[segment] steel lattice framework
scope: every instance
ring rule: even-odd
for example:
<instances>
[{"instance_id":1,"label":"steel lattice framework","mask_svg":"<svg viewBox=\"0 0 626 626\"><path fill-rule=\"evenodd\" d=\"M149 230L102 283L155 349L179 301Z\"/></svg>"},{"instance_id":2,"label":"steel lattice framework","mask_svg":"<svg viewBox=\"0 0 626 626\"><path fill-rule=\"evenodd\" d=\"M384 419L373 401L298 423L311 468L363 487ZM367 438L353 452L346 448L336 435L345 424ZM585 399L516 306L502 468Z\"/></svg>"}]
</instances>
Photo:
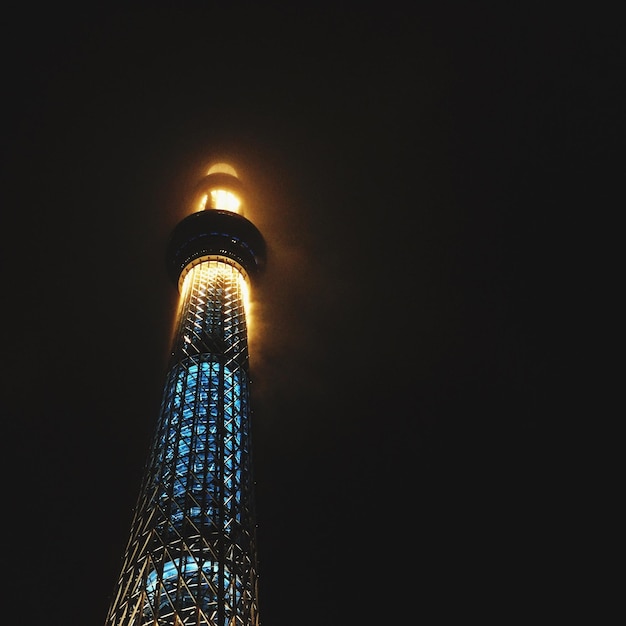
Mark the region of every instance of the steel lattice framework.
<instances>
[{"instance_id":1,"label":"steel lattice framework","mask_svg":"<svg viewBox=\"0 0 626 626\"><path fill-rule=\"evenodd\" d=\"M119 578L106 620L106 626L259 626L255 526L251 448L251 424L246 306L249 271L257 269L262 257L262 239L252 224L239 215L210 209L184 219L174 233L168 256L173 278L179 277L180 296L169 364L158 423L132 524Z\"/></svg>"}]
</instances>

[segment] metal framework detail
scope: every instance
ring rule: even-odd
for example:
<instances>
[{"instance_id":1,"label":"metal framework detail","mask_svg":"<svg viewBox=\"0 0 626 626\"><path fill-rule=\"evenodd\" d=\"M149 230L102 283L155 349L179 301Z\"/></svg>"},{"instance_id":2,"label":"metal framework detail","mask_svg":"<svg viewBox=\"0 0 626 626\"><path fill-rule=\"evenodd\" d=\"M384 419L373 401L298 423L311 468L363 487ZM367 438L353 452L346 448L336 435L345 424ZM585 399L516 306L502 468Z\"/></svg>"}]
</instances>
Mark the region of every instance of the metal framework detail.
<instances>
[{"instance_id":1,"label":"metal framework detail","mask_svg":"<svg viewBox=\"0 0 626 626\"><path fill-rule=\"evenodd\" d=\"M104 626L258 626L258 587L251 449L251 436L246 309L246 278L240 267L225 258L197 262L187 269L182 285L169 364L158 423L132 523L130 537L123 557L121 572Z\"/></svg>"}]
</instances>

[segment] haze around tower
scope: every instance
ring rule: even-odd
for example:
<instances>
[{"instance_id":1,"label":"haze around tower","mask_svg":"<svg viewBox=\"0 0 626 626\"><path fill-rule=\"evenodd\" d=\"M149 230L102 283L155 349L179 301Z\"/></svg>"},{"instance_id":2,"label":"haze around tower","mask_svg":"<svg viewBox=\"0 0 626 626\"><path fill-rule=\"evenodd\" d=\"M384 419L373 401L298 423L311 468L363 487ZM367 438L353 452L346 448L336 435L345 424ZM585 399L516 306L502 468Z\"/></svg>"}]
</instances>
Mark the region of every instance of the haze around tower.
<instances>
[{"instance_id":1,"label":"haze around tower","mask_svg":"<svg viewBox=\"0 0 626 626\"><path fill-rule=\"evenodd\" d=\"M620 152L623 23L588 7L423 3L400 6L199 4L107 7L94 4L76 7L16 5L2 40L4 98L2 283L4 296L2 407L5 442L8 582L5 620L21 624L103 624L156 418L177 295L163 261L168 235L187 213L198 181L213 163L230 163L251 195L243 209L268 242L268 270L252 293L251 361L259 534L261 613L267 626L456 622L460 614L507 622L573 612L579 620L586 600L559 588L582 534L564 496L586 483L589 441L569 443L578 432L573 417L585 413L590 386L573 384L588 323L582 302L596 290L585 246L600 209L615 206L611 183Z\"/></svg>"}]
</instances>

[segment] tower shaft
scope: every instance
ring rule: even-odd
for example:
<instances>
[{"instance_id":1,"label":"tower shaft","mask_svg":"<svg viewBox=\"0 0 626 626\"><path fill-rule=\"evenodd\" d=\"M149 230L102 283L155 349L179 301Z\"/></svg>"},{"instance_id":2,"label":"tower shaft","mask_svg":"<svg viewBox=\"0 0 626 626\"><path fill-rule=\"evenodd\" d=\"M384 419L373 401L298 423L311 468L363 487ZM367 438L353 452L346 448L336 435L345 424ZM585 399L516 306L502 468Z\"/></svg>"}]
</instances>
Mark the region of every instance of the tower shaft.
<instances>
[{"instance_id":1,"label":"tower shaft","mask_svg":"<svg viewBox=\"0 0 626 626\"><path fill-rule=\"evenodd\" d=\"M258 626L258 583L251 448L251 424L246 307L249 268L240 264L241 250L230 252L223 242L229 233L212 231L215 215L206 218L191 220L193 236L188 234L189 225L182 222L184 237L177 240L169 256L179 261L182 248L186 258L173 277L180 275L180 294L158 422L131 527L130 537L122 561L121 571L104 626Z\"/></svg>"}]
</instances>

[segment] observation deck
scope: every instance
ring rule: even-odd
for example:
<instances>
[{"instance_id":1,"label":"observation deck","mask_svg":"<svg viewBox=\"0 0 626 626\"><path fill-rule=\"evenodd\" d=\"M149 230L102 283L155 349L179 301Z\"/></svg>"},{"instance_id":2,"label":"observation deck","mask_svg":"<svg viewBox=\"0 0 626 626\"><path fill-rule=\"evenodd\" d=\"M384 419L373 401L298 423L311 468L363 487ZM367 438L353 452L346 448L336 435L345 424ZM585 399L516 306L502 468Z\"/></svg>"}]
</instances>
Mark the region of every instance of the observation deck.
<instances>
[{"instance_id":1,"label":"observation deck","mask_svg":"<svg viewBox=\"0 0 626 626\"><path fill-rule=\"evenodd\" d=\"M253 280L264 266L266 258L266 248L264 238L254 224L241 215L227 210L207 209L190 214L176 226L171 235L166 254L167 269L170 277L174 283L179 285L190 267L204 260L222 259L233 264Z\"/></svg>"},{"instance_id":2,"label":"observation deck","mask_svg":"<svg viewBox=\"0 0 626 626\"><path fill-rule=\"evenodd\" d=\"M243 195L243 186L234 169L226 164L215 164L199 182L195 191L194 207L195 211L181 221L172 232L166 252L167 269L172 281L180 287L188 269L205 260L222 260L236 266L247 278L254 279L265 264L266 254L265 242L261 234L253 224L241 214L241 203Z\"/></svg>"}]
</instances>

